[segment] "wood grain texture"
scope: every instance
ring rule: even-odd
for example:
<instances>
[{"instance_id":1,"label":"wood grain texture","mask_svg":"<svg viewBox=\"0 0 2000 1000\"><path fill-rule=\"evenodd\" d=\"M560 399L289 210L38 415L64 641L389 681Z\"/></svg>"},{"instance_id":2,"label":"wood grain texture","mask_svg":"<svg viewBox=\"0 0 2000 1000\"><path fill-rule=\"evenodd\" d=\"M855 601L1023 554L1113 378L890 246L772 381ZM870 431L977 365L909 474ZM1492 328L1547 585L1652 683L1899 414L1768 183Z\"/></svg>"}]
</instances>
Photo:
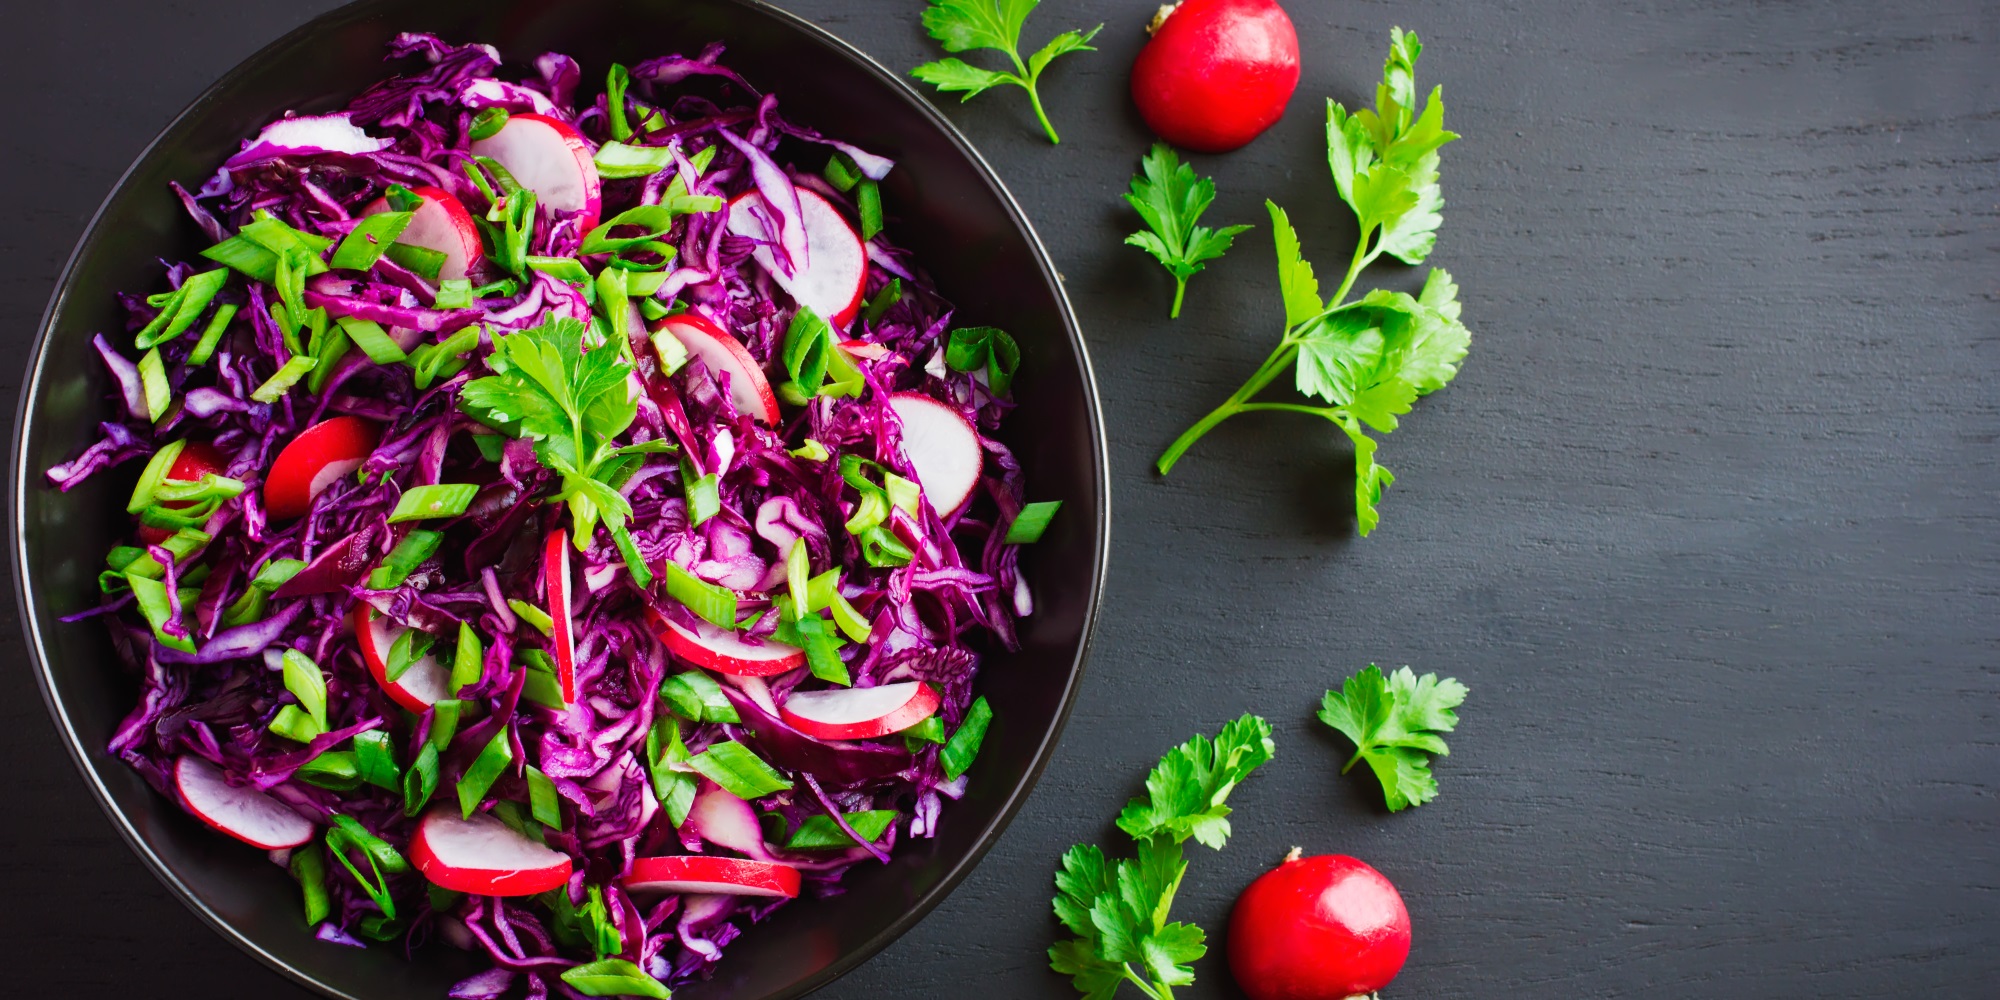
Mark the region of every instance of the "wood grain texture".
<instances>
[{"instance_id":1,"label":"wood grain texture","mask_svg":"<svg viewBox=\"0 0 2000 1000\"><path fill-rule=\"evenodd\" d=\"M1307 66L1288 118L1246 151L1194 160L1222 191L1209 220L1259 224L1190 287L1184 318L1168 323L1169 278L1120 238L1135 222L1117 197L1148 140L1124 93L1151 1L1045 3L1028 37L1106 21L1099 52L1060 60L1043 88L1064 145L1050 149L1015 93L943 102L1015 190L1062 268L1088 334L1110 419L1117 531L1099 648L1062 750L1027 809L975 875L926 922L822 996L1066 996L1047 968L1049 876L1060 850L1082 839L1113 841L1109 821L1163 748L1248 709L1278 726L1279 758L1236 796L1238 835L1225 852L1195 852L1178 913L1221 932L1233 894L1291 846L1362 856L1398 882L1412 910L1416 944L1397 997L1990 996L2000 976L2000 461L2000 8L1982 0L1897 4L1680 2L1292 3ZM1239 417L1200 444L1168 480L1149 471L1158 449L1247 375L1275 339L1280 318L1261 199L1287 206L1324 274L1353 241L1324 170L1319 102L1367 98L1392 23L1423 34L1422 80L1444 83L1458 142L1445 154L1446 223L1435 259L1460 281L1474 351L1456 385L1422 403L1380 453L1400 477L1369 540L1352 537L1347 448L1301 418ZM321 0L82 1L10 7L0 42L0 186L16 205L0 240L0 339L20 359L69 245L126 163L204 85L269 40L332 5ZM83 998L305 996L203 928L142 870L87 799L35 696L10 604L0 627L0 740L11 775L0 879L0 947L15 990ZM1369 661L1454 674L1472 687L1435 804L1389 817L1367 777L1334 775L1349 749L1310 718L1320 691ZM790 5L900 70L934 57L910 0L793 0ZM1217 954L1182 998L1236 996ZM1419 271L1378 266L1363 282L1412 289ZM0 368L10 404L20 375Z\"/></svg>"}]
</instances>

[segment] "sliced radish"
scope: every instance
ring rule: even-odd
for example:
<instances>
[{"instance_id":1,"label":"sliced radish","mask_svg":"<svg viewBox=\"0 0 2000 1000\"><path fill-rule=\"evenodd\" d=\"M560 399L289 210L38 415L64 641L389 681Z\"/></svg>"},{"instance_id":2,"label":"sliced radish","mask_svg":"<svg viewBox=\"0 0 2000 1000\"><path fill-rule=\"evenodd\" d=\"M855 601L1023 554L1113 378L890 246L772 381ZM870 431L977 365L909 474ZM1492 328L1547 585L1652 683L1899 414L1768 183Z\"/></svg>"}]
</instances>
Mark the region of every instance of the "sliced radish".
<instances>
[{"instance_id":1,"label":"sliced radish","mask_svg":"<svg viewBox=\"0 0 2000 1000\"><path fill-rule=\"evenodd\" d=\"M317 424L298 435L282 449L272 464L263 488L266 513L273 519L290 519L309 513L314 498L339 479L357 470L374 449L380 438L380 427L372 422L356 416L338 416Z\"/></svg>"},{"instance_id":2,"label":"sliced radish","mask_svg":"<svg viewBox=\"0 0 2000 1000\"><path fill-rule=\"evenodd\" d=\"M906 681L867 688L840 688L812 691L795 691L780 706L780 716L785 722L806 735L829 740L865 739L888 735L911 727L932 716L939 707L940 699L935 689L919 681Z\"/></svg>"},{"instance_id":3,"label":"sliced radish","mask_svg":"<svg viewBox=\"0 0 2000 1000\"><path fill-rule=\"evenodd\" d=\"M648 614L656 634L672 653L696 665L724 674L748 676L769 676L795 669L805 663L805 653L800 648L767 640L754 646L738 634L700 621L693 630L653 613Z\"/></svg>"},{"instance_id":4,"label":"sliced radish","mask_svg":"<svg viewBox=\"0 0 2000 1000\"><path fill-rule=\"evenodd\" d=\"M192 483L209 473L220 475L226 470L227 459L206 442L191 441L186 444L166 475L167 479ZM167 529L141 526L137 534L145 545L161 544L173 535L174 531ZM190 502L162 503L165 508L174 509L190 506Z\"/></svg>"},{"instance_id":5,"label":"sliced radish","mask_svg":"<svg viewBox=\"0 0 2000 1000\"><path fill-rule=\"evenodd\" d=\"M566 704L575 702L575 650L571 612L571 583L567 532L557 527L547 538L544 549L543 578L545 599L552 624L551 636L562 695Z\"/></svg>"},{"instance_id":6,"label":"sliced radish","mask_svg":"<svg viewBox=\"0 0 2000 1000\"><path fill-rule=\"evenodd\" d=\"M491 816L479 813L467 820L451 809L436 809L423 817L409 845L414 866L433 884L455 891L488 896L524 896L564 886L573 871L570 857L527 838Z\"/></svg>"},{"instance_id":7,"label":"sliced radish","mask_svg":"<svg viewBox=\"0 0 2000 1000\"><path fill-rule=\"evenodd\" d=\"M704 781L705 789L696 796L682 827L710 844L742 853L756 859L767 860L771 857L763 839L762 828L755 810L747 801L720 787Z\"/></svg>"},{"instance_id":8,"label":"sliced radish","mask_svg":"<svg viewBox=\"0 0 2000 1000\"><path fill-rule=\"evenodd\" d=\"M272 850L296 847L310 840L314 832L314 824L277 799L256 789L229 785L219 768L204 759L191 755L182 755L175 764L175 780L181 799L192 814L213 828L260 849Z\"/></svg>"},{"instance_id":9,"label":"sliced radish","mask_svg":"<svg viewBox=\"0 0 2000 1000\"><path fill-rule=\"evenodd\" d=\"M837 328L844 327L854 318L862 298L868 260L861 240L836 207L817 193L802 187L797 190L807 239L807 265L788 276L779 268L769 245L760 244L753 250L753 257L796 302L808 306ZM772 239L761 216L764 202L762 194L751 190L730 202L727 223L730 233L764 241Z\"/></svg>"},{"instance_id":10,"label":"sliced radish","mask_svg":"<svg viewBox=\"0 0 2000 1000\"><path fill-rule=\"evenodd\" d=\"M413 212L410 222L396 238L396 242L434 250L446 255L437 277L441 279L461 279L482 260L483 250L479 232L471 214L455 196L437 187L421 186L409 190L423 201ZM385 197L367 206L364 214L371 215L392 210Z\"/></svg>"},{"instance_id":11,"label":"sliced radish","mask_svg":"<svg viewBox=\"0 0 2000 1000\"><path fill-rule=\"evenodd\" d=\"M508 171L520 185L534 192L539 203L564 212L581 212L580 229L586 232L598 224L601 206L601 184L590 145L571 126L559 120L539 114L521 113L512 115L496 135L470 143L471 153L492 158Z\"/></svg>"},{"instance_id":12,"label":"sliced radish","mask_svg":"<svg viewBox=\"0 0 2000 1000\"><path fill-rule=\"evenodd\" d=\"M775 425L780 419L778 401L760 366L740 341L701 315L691 312L685 312L661 319L650 328L654 332L669 332L710 371L728 374L731 399L737 410L767 425Z\"/></svg>"},{"instance_id":13,"label":"sliced radish","mask_svg":"<svg viewBox=\"0 0 2000 1000\"><path fill-rule=\"evenodd\" d=\"M388 678L387 663L392 644L407 630L376 612L373 607L364 602L356 604L350 619L365 663L379 685L399 705L420 715L438 700L450 697L449 668L438 662L434 655L427 654L411 664L393 681Z\"/></svg>"},{"instance_id":14,"label":"sliced radish","mask_svg":"<svg viewBox=\"0 0 2000 1000\"><path fill-rule=\"evenodd\" d=\"M857 358L874 361L878 361L888 356L890 352L886 345L855 339L841 341L839 346L848 353Z\"/></svg>"},{"instance_id":15,"label":"sliced radish","mask_svg":"<svg viewBox=\"0 0 2000 1000\"><path fill-rule=\"evenodd\" d=\"M697 855L636 858L632 863L630 873L622 880L625 889L637 891L653 890L678 893L793 898L799 894L800 878L798 869L784 863Z\"/></svg>"},{"instance_id":16,"label":"sliced radish","mask_svg":"<svg viewBox=\"0 0 2000 1000\"><path fill-rule=\"evenodd\" d=\"M897 393L890 398L890 405L902 424L902 444L917 479L933 509L941 516L954 512L969 499L978 482L983 463L983 452L974 428L954 409L927 396L915 393Z\"/></svg>"}]
</instances>

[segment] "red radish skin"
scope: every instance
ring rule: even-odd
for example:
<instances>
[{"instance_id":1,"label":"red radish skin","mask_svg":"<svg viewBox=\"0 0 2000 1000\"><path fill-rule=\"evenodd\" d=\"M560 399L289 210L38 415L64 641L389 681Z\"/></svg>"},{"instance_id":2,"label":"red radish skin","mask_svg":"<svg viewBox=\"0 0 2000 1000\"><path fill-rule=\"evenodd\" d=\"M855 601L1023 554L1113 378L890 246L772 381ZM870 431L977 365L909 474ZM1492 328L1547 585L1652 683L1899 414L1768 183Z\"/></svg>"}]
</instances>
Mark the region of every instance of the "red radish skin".
<instances>
[{"instance_id":1,"label":"red radish skin","mask_svg":"<svg viewBox=\"0 0 2000 1000\"><path fill-rule=\"evenodd\" d=\"M575 702L575 649L571 611L571 580L567 531L557 527L547 538L544 551L543 578L545 599L552 624L551 637L562 696L566 704Z\"/></svg>"},{"instance_id":2,"label":"red radish skin","mask_svg":"<svg viewBox=\"0 0 2000 1000\"><path fill-rule=\"evenodd\" d=\"M192 815L211 827L259 849L275 850L295 847L310 841L315 829L314 824L278 800L253 788L229 785L220 769L206 760L192 755L183 755L175 763L175 782L182 801Z\"/></svg>"},{"instance_id":3,"label":"red radish skin","mask_svg":"<svg viewBox=\"0 0 2000 1000\"><path fill-rule=\"evenodd\" d=\"M802 733L819 739L834 740L866 739L889 735L916 725L935 714L940 702L937 691L922 682L907 681L869 688L843 688L793 693L779 706L781 719Z\"/></svg>"},{"instance_id":4,"label":"red radish skin","mask_svg":"<svg viewBox=\"0 0 2000 1000\"><path fill-rule=\"evenodd\" d=\"M469 148L475 155L488 156L501 164L524 187L534 192L539 204L565 212L579 212L579 234L596 227L601 213L601 184L591 147L573 127L555 118L533 113L513 113L499 132L489 138L472 142Z\"/></svg>"},{"instance_id":5,"label":"red radish skin","mask_svg":"<svg viewBox=\"0 0 2000 1000\"><path fill-rule=\"evenodd\" d=\"M378 614L369 604L362 602L355 605L350 618L364 662L377 683L392 700L405 709L421 714L438 700L449 697L449 669L432 655L427 654L413 663L393 681L388 678L387 661L391 647L396 639L405 629Z\"/></svg>"},{"instance_id":6,"label":"red radish skin","mask_svg":"<svg viewBox=\"0 0 2000 1000\"><path fill-rule=\"evenodd\" d=\"M185 482L198 481L203 475L211 473L219 475L226 471L226 459L207 442L191 441L186 444L166 475L167 479ZM142 526L138 533L143 544L152 545L161 544L173 535L172 530ZM168 509L184 508L190 504L184 502L161 504Z\"/></svg>"},{"instance_id":7,"label":"red radish skin","mask_svg":"<svg viewBox=\"0 0 2000 1000\"><path fill-rule=\"evenodd\" d=\"M409 190L423 201L413 212L410 222L396 238L396 242L435 250L445 255L438 277L442 279L462 279L483 260L483 250L479 232L471 214L455 196L437 187L421 186ZM369 205L363 214L370 215L390 211L392 207L385 197Z\"/></svg>"},{"instance_id":8,"label":"red radish skin","mask_svg":"<svg viewBox=\"0 0 2000 1000\"><path fill-rule=\"evenodd\" d=\"M760 366L741 342L699 313L685 312L664 318L651 326L652 332L670 332L697 359L712 372L728 373L731 401L739 412L767 425L776 425L781 417L777 399Z\"/></svg>"},{"instance_id":9,"label":"red radish skin","mask_svg":"<svg viewBox=\"0 0 2000 1000\"><path fill-rule=\"evenodd\" d=\"M380 438L380 427L372 422L355 416L339 416L321 422L301 433L284 447L273 462L263 487L264 504L269 518L280 520L296 518L310 512L313 499L341 477L353 473L374 450Z\"/></svg>"},{"instance_id":10,"label":"red radish skin","mask_svg":"<svg viewBox=\"0 0 2000 1000\"><path fill-rule=\"evenodd\" d=\"M745 641L737 634L701 622L695 629L687 628L649 611L648 618L656 634L673 654L700 667L727 675L759 677L781 674L805 665L804 650L768 640L756 646Z\"/></svg>"},{"instance_id":11,"label":"red radish skin","mask_svg":"<svg viewBox=\"0 0 2000 1000\"><path fill-rule=\"evenodd\" d=\"M708 781L702 781L702 790L696 797L682 826L684 832L691 832L707 843L744 854L759 860L773 860L763 840L762 828L755 810L747 801Z\"/></svg>"},{"instance_id":12,"label":"red radish skin","mask_svg":"<svg viewBox=\"0 0 2000 1000\"><path fill-rule=\"evenodd\" d=\"M432 883L449 890L486 896L525 896L564 886L572 872L572 860L566 855L530 840L483 812L465 820L455 811L441 808L424 815L410 843L412 864Z\"/></svg>"},{"instance_id":13,"label":"red radish skin","mask_svg":"<svg viewBox=\"0 0 2000 1000\"><path fill-rule=\"evenodd\" d=\"M976 488L983 463L983 451L974 428L953 408L919 393L898 393L890 397L890 404L902 425L902 441L905 452L926 498L940 516L949 515L965 504Z\"/></svg>"},{"instance_id":14,"label":"red radish skin","mask_svg":"<svg viewBox=\"0 0 2000 1000\"><path fill-rule=\"evenodd\" d=\"M1296 847L1284 863L1257 879L1239 896L1232 914L1227 940L1229 962L1234 978L1252 1000L1338 1000L1371 994L1388 984L1404 965L1412 942L1409 917L1401 896L1385 876L1356 858L1340 855L1302 857Z\"/></svg>"},{"instance_id":15,"label":"red radish skin","mask_svg":"<svg viewBox=\"0 0 2000 1000\"><path fill-rule=\"evenodd\" d=\"M810 307L837 328L847 327L859 309L867 270L867 255L861 239L837 208L818 193L802 187L797 190L807 239L807 266L788 276L776 266L776 260L768 246L758 245L752 256L795 301ZM737 196L728 206L727 226L731 233L768 241L767 229L752 210L763 202L762 195L754 191Z\"/></svg>"},{"instance_id":16,"label":"red radish skin","mask_svg":"<svg viewBox=\"0 0 2000 1000\"><path fill-rule=\"evenodd\" d=\"M1216 153L1239 149L1279 120L1300 79L1298 36L1288 15L1274 0L1185 0L1177 6L1160 10L1152 38L1135 60L1131 84L1132 96L1149 128L1169 143L1196 151Z\"/></svg>"},{"instance_id":17,"label":"red radish skin","mask_svg":"<svg viewBox=\"0 0 2000 1000\"><path fill-rule=\"evenodd\" d=\"M637 858L632 863L630 872L622 881L626 889L637 891L662 891L693 894L754 896L777 898L794 898L799 894L800 878L797 868L782 863L696 855Z\"/></svg>"}]
</instances>

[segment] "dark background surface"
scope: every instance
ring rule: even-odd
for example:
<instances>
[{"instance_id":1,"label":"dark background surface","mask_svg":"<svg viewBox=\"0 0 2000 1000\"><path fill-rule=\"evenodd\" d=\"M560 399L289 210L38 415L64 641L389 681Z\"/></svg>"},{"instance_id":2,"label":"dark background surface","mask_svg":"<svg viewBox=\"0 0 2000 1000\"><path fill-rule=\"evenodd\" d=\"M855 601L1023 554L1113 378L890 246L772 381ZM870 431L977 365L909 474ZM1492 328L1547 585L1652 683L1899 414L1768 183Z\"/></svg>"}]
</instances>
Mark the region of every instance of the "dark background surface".
<instances>
[{"instance_id":1,"label":"dark background surface","mask_svg":"<svg viewBox=\"0 0 2000 1000\"><path fill-rule=\"evenodd\" d=\"M1149 1L1046 3L1025 32L1031 41L1105 20L1100 52L1060 59L1043 86L1064 144L1049 148L1016 90L949 109L1021 200L1065 275L1096 361L1112 443L1116 531L1098 647L1062 748L1027 808L977 872L922 925L821 996L1065 996L1069 987L1045 968L1051 870L1064 847L1089 838L1124 849L1108 823L1163 749L1248 710L1278 727L1279 757L1234 796L1237 835L1219 855L1197 846L1175 915L1206 925L1219 946L1231 898L1291 846L1361 856L1396 880L1412 911L1416 943L1396 997L1993 996L2000 973L2000 548L1994 520L2000 477L2000 7L1979 0L1927 3L1337 3L1291 0L1307 65L1288 117L1245 151L1195 161L1222 189L1208 222L1259 224L1192 285L1182 319L1165 320L1171 281L1120 237L1137 223L1117 197L1148 139L1124 93ZM1421 32L1420 84L1447 88L1446 222L1433 260L1459 279L1474 350L1456 384L1419 405L1379 455L1399 475L1374 536L1353 537L1347 446L1307 418L1255 414L1223 425L1165 481L1149 470L1158 449L1256 367L1281 323L1262 198L1287 206L1323 276L1346 260L1354 234L1324 169L1320 101L1368 102L1392 23ZM0 38L0 186L15 206L0 234L0 376L9 413L33 331L68 248L125 166L178 110L240 58L334 4L296 0L10 4ZM307 995L206 930L144 871L88 797L46 719L9 601L0 609L0 753L9 777L0 865L0 947L12 995L262 998ZM1351 748L1311 719L1320 692L1369 661L1455 675L1472 688L1434 804L1388 816L1370 777L1335 774ZM787 4L899 70L934 57L911 0L792 0ZM1182 998L1234 996L1218 947ZM1378 265L1361 283L1414 289L1422 271Z\"/></svg>"}]
</instances>

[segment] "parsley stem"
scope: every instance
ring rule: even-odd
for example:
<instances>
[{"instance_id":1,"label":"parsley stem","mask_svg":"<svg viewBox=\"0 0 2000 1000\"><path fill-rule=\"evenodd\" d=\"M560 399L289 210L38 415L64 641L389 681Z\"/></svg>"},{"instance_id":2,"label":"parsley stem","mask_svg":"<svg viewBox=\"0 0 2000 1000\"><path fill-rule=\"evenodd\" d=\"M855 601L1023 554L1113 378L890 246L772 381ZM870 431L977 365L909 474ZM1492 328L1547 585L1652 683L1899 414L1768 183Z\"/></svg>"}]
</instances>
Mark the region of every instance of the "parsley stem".
<instances>
[{"instance_id":1,"label":"parsley stem","mask_svg":"<svg viewBox=\"0 0 2000 1000\"><path fill-rule=\"evenodd\" d=\"M1171 994L1166 986L1160 985L1157 990L1150 984L1136 975L1128 964L1122 966L1126 978L1141 990L1144 994L1157 1000L1170 1000Z\"/></svg>"},{"instance_id":2,"label":"parsley stem","mask_svg":"<svg viewBox=\"0 0 2000 1000\"><path fill-rule=\"evenodd\" d=\"M1010 50L1010 54L1017 69L1016 81L1027 91L1033 109L1040 123L1045 130L1053 145L1059 145L1060 139L1046 114L1038 93L1038 72L1031 73L1017 53Z\"/></svg>"},{"instance_id":3,"label":"parsley stem","mask_svg":"<svg viewBox=\"0 0 2000 1000\"><path fill-rule=\"evenodd\" d=\"M1176 291L1170 312L1170 319L1177 319L1180 313L1186 286L1186 277L1176 276Z\"/></svg>"}]
</instances>

